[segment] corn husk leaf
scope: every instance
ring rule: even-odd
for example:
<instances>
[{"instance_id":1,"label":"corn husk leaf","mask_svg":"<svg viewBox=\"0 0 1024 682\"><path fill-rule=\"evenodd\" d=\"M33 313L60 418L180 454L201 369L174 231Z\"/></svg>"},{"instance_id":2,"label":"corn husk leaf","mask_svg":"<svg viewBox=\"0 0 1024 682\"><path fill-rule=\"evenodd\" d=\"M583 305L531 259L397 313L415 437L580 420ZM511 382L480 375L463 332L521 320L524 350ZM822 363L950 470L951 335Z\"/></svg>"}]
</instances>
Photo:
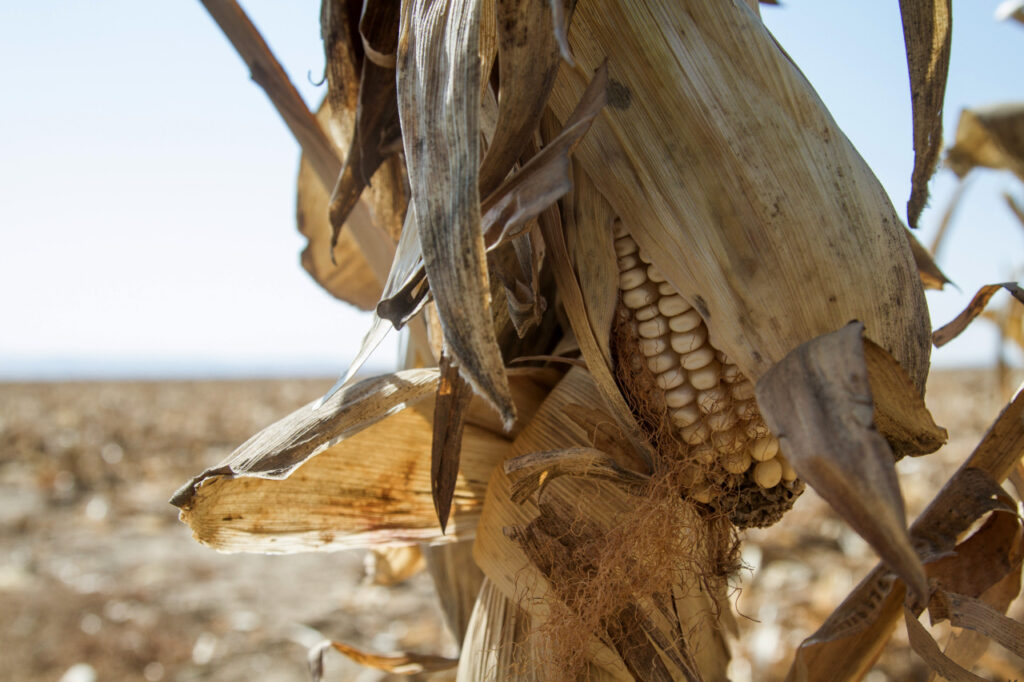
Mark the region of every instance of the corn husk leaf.
<instances>
[{"instance_id":1,"label":"corn husk leaf","mask_svg":"<svg viewBox=\"0 0 1024 682\"><path fill-rule=\"evenodd\" d=\"M942 112L950 58L952 23L951 0L900 0L900 6L910 80L913 117L915 160L911 181L912 187L907 206L908 223L914 228L928 198L927 184L935 170L942 146Z\"/></svg>"},{"instance_id":2,"label":"corn husk leaf","mask_svg":"<svg viewBox=\"0 0 1024 682\"><path fill-rule=\"evenodd\" d=\"M342 548L372 544L441 540L431 495L429 460L426 456L432 434L433 395L437 384L437 370L411 370L361 382L341 392L317 411L310 404L254 436L221 465L205 471L183 487L172 500L198 541L225 551L287 552ZM452 537L472 537L490 470L508 454L509 442L498 434L470 425L464 433L461 474L456 485Z\"/></svg>"},{"instance_id":3,"label":"corn husk leaf","mask_svg":"<svg viewBox=\"0 0 1024 682\"><path fill-rule=\"evenodd\" d=\"M489 580L485 579L472 612L462 647L456 682L496 682L502 680L521 682L534 682L541 679L534 667L537 659L529 647L529 616L511 601Z\"/></svg>"},{"instance_id":4,"label":"corn husk leaf","mask_svg":"<svg viewBox=\"0 0 1024 682\"><path fill-rule=\"evenodd\" d=\"M458 659L451 659L439 656L406 652L388 655L375 654L340 642L327 641L312 650L309 654L309 665L313 682L319 682L323 679L324 656L328 650L333 649L343 654L352 660L367 667L399 675L410 675L448 670L455 668L459 663Z\"/></svg>"},{"instance_id":5,"label":"corn husk leaf","mask_svg":"<svg viewBox=\"0 0 1024 682\"><path fill-rule=\"evenodd\" d=\"M494 406L507 424L515 420L514 408L492 322L490 293L481 222L478 183L479 145L480 62L478 54L480 1L458 0L442 5L412 0L403 3L398 60L398 98L405 150L424 266L444 333L446 346L466 379Z\"/></svg>"},{"instance_id":6,"label":"corn husk leaf","mask_svg":"<svg viewBox=\"0 0 1024 682\"><path fill-rule=\"evenodd\" d=\"M954 145L947 151L945 164L959 176L964 177L972 168L981 167L1010 171L1024 182L1024 103L1008 103L965 110L961 113Z\"/></svg>"},{"instance_id":7,"label":"corn husk leaf","mask_svg":"<svg viewBox=\"0 0 1024 682\"><path fill-rule=\"evenodd\" d=\"M399 584L409 579L425 567L424 557L419 545L395 545L374 547L369 550L364 561L367 584L382 586L391 586Z\"/></svg>"},{"instance_id":8,"label":"corn husk leaf","mask_svg":"<svg viewBox=\"0 0 1024 682\"><path fill-rule=\"evenodd\" d=\"M812 486L875 550L889 566L925 600L928 589L923 569L907 533L903 501L896 476L893 451L875 427L873 400L862 341L863 325L855 322L838 331L802 345L759 380L756 387L757 401L768 426L779 439L780 447L803 480Z\"/></svg>"},{"instance_id":9,"label":"corn husk leaf","mask_svg":"<svg viewBox=\"0 0 1024 682\"><path fill-rule=\"evenodd\" d=\"M545 106L559 66L559 51L550 4L525 0L499 0L495 3L500 73L496 129L479 169L479 183L481 195L485 196L498 187L533 136Z\"/></svg>"},{"instance_id":10,"label":"corn husk leaf","mask_svg":"<svg viewBox=\"0 0 1024 682\"><path fill-rule=\"evenodd\" d=\"M933 343L937 347L941 347L954 339L967 328L972 321L982 313L990 300L1000 289L1004 289L1011 293L1019 302L1024 303L1024 289L1020 288L1016 282L1005 282L1003 283L986 285L980 288L966 308L953 320L935 331L932 336Z\"/></svg>"},{"instance_id":11,"label":"corn husk leaf","mask_svg":"<svg viewBox=\"0 0 1024 682\"><path fill-rule=\"evenodd\" d=\"M429 573L433 580L445 621L457 642L462 642L466 635L473 610L485 578L472 556L473 541L461 541L434 545L421 545Z\"/></svg>"},{"instance_id":12,"label":"corn husk leaf","mask_svg":"<svg viewBox=\"0 0 1024 682\"><path fill-rule=\"evenodd\" d=\"M998 498L1003 494L997 482L1004 479L1024 453L1024 433L1019 426L1024 416L1024 392L1020 392L1000 414L973 453L911 526L911 534L926 563L948 555L954 548L957 540L976 520L987 512L1006 507ZM819 629L800 645L786 680L804 681L826 677L838 680L856 680L864 675L876 659L896 625L905 596L905 585L879 564L850 594Z\"/></svg>"},{"instance_id":13,"label":"corn husk leaf","mask_svg":"<svg viewBox=\"0 0 1024 682\"><path fill-rule=\"evenodd\" d=\"M738 3L596 0L576 6L570 40L577 67L562 69L549 102L554 115L564 120L581 91L587 74L606 58L609 65L609 104L574 154L646 254L672 285L701 312L713 342L754 381L799 344L860 318L871 338L894 356L921 391L928 368L928 315L920 282L900 221L877 179L826 111L813 89L753 13ZM664 131L676 131L667 144Z\"/></svg>"}]
</instances>

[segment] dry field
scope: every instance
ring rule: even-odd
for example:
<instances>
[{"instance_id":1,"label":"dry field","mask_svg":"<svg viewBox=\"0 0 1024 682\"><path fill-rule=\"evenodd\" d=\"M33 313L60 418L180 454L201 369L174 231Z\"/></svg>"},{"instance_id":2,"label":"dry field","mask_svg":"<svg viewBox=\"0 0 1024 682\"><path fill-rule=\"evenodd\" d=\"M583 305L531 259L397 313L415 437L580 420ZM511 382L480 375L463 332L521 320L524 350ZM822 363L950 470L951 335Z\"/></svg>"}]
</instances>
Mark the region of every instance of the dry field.
<instances>
[{"instance_id":1,"label":"dry field","mask_svg":"<svg viewBox=\"0 0 1024 682\"><path fill-rule=\"evenodd\" d=\"M362 553L283 556L222 555L195 544L166 501L178 485L223 457L255 431L324 392L330 380L35 384L0 384L0 681L174 680L307 680L306 650L325 636L384 652L400 649L455 654L425 573L395 588L365 586ZM779 526L749 533L737 601L743 645L730 668L735 680L778 680L794 647L817 626L874 562L871 551L809 491ZM916 515L972 448L1003 404L992 374L981 371L933 372L927 400L938 422L950 430L950 443L936 455L899 464L909 512ZM868 680L927 680L926 670L898 636ZM390 678L329 654L325 679L370 681ZM982 661L993 680L1023 677L1024 661L1010 659L994 646ZM1024 616L1024 606L1019 599L1010 615Z\"/></svg>"}]
</instances>

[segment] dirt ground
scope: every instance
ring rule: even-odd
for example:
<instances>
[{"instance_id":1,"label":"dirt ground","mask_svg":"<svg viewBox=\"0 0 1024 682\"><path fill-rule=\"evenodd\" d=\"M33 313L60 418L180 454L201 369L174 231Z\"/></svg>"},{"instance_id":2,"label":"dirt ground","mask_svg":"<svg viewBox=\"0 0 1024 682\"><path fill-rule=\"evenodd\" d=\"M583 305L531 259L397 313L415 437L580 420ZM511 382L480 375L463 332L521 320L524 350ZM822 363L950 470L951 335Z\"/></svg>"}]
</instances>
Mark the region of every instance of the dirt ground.
<instances>
[{"instance_id":1,"label":"dirt ground","mask_svg":"<svg viewBox=\"0 0 1024 682\"><path fill-rule=\"evenodd\" d=\"M392 589L366 585L362 552L281 556L219 554L196 544L166 500L182 482L223 458L252 433L322 393L331 383L327 380L30 384L0 384L0 682L134 680L307 681L306 651L326 636L384 653L402 649L452 656L458 650L444 627L429 578L424 572ZM733 680L780 679L796 645L813 631L875 562L872 552L809 491L779 526L748 533L737 601L742 638L734 648ZM1003 404L992 373L960 371L933 373L927 399L937 421L950 430L950 443L936 455L899 464L910 516L920 511L974 446ZM872 682L927 679L927 672L899 634L868 678ZM977 671L991 679L1023 678L1024 663L993 645ZM330 653L324 679L366 682L391 678ZM1024 617L1024 606L1019 599L1010 614Z\"/></svg>"}]
</instances>

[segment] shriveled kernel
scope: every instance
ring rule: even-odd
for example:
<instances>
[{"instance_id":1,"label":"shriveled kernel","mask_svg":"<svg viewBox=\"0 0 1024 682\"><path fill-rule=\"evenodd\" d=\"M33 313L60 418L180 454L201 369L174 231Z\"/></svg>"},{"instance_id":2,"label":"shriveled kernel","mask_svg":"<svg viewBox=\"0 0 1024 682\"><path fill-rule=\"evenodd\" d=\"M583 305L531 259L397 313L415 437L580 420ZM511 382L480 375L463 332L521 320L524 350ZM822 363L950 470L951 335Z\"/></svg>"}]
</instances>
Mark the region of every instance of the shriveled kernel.
<instances>
[{"instance_id":1,"label":"shriveled kernel","mask_svg":"<svg viewBox=\"0 0 1024 682\"><path fill-rule=\"evenodd\" d=\"M692 489L689 494L690 499L702 504L707 504L711 502L713 494L711 486L707 484L703 484Z\"/></svg>"},{"instance_id":2,"label":"shriveled kernel","mask_svg":"<svg viewBox=\"0 0 1024 682\"><path fill-rule=\"evenodd\" d=\"M775 457L778 452L779 446L778 440L772 436L765 436L754 441L751 447L751 454L752 458L760 462L766 461Z\"/></svg>"},{"instance_id":3,"label":"shriveled kernel","mask_svg":"<svg viewBox=\"0 0 1024 682\"><path fill-rule=\"evenodd\" d=\"M735 412L731 409L726 409L710 414L705 418L710 430L714 433L725 431L735 426L738 420Z\"/></svg>"},{"instance_id":4,"label":"shriveled kernel","mask_svg":"<svg viewBox=\"0 0 1024 682\"><path fill-rule=\"evenodd\" d=\"M647 271L649 279L654 282L659 283L665 282L666 280L659 270L653 265L649 265Z\"/></svg>"},{"instance_id":5,"label":"shriveled kernel","mask_svg":"<svg viewBox=\"0 0 1024 682\"><path fill-rule=\"evenodd\" d=\"M638 322L646 321L655 317L660 313L656 304L646 304L642 307L635 310L634 315ZM639 288L632 291L638 291L647 288L645 287L641 287ZM652 292L652 295L657 296L656 292ZM625 292L629 294L633 292Z\"/></svg>"},{"instance_id":6,"label":"shriveled kernel","mask_svg":"<svg viewBox=\"0 0 1024 682\"><path fill-rule=\"evenodd\" d=\"M728 392L720 385L708 389L699 391L697 397L697 404L701 411L706 414L717 412L721 410L730 402Z\"/></svg>"},{"instance_id":7,"label":"shriveled kernel","mask_svg":"<svg viewBox=\"0 0 1024 682\"><path fill-rule=\"evenodd\" d=\"M756 483L763 488L769 489L774 487L779 484L782 479L783 471L783 467L778 459L772 459L756 463L753 472L753 477Z\"/></svg>"},{"instance_id":8,"label":"shriveled kernel","mask_svg":"<svg viewBox=\"0 0 1024 682\"><path fill-rule=\"evenodd\" d=\"M673 317L682 314L692 307L680 296L676 295L662 296L658 302L658 307L660 312L667 317Z\"/></svg>"},{"instance_id":9,"label":"shriveled kernel","mask_svg":"<svg viewBox=\"0 0 1024 682\"><path fill-rule=\"evenodd\" d=\"M620 272L619 281L620 288L624 291L628 291L636 288L647 282L646 270L642 267L638 267Z\"/></svg>"},{"instance_id":10,"label":"shriveled kernel","mask_svg":"<svg viewBox=\"0 0 1024 682\"><path fill-rule=\"evenodd\" d=\"M712 388L718 384L719 380L719 366L716 360L701 368L690 371L690 382L697 390L707 390Z\"/></svg>"},{"instance_id":11,"label":"shriveled kernel","mask_svg":"<svg viewBox=\"0 0 1024 682\"><path fill-rule=\"evenodd\" d=\"M702 319L699 314L694 308L670 318L669 325L670 329L675 332L688 332L702 324Z\"/></svg>"},{"instance_id":12,"label":"shriveled kernel","mask_svg":"<svg viewBox=\"0 0 1024 682\"><path fill-rule=\"evenodd\" d=\"M734 383L732 386L731 392L735 400L740 401L745 401L753 399L755 394L754 386L748 379Z\"/></svg>"},{"instance_id":13,"label":"shriveled kernel","mask_svg":"<svg viewBox=\"0 0 1024 682\"><path fill-rule=\"evenodd\" d=\"M707 328L701 325L688 332L673 332L671 336L671 344L673 349L678 353L682 354L692 352L701 347L707 341Z\"/></svg>"},{"instance_id":14,"label":"shriveled kernel","mask_svg":"<svg viewBox=\"0 0 1024 682\"><path fill-rule=\"evenodd\" d=\"M670 390L679 386L686 380L686 372L681 368L677 366L676 367L657 375L656 380L657 385L663 390Z\"/></svg>"},{"instance_id":15,"label":"shriveled kernel","mask_svg":"<svg viewBox=\"0 0 1024 682\"><path fill-rule=\"evenodd\" d=\"M747 420L745 431L748 437L752 440L769 436L770 432L768 428L761 418L755 403L751 402L739 404L735 405L742 405L749 409L751 416L747 417L739 416ZM737 406L737 412L739 415L740 411Z\"/></svg>"},{"instance_id":16,"label":"shriveled kernel","mask_svg":"<svg viewBox=\"0 0 1024 682\"><path fill-rule=\"evenodd\" d=\"M707 366L712 363L718 364L714 359L714 350L709 346L704 346L681 356L681 363L683 367L689 370L696 370Z\"/></svg>"},{"instance_id":17,"label":"shriveled kernel","mask_svg":"<svg viewBox=\"0 0 1024 682\"><path fill-rule=\"evenodd\" d=\"M665 396L666 405L670 408L679 408L694 403L698 392L688 382L683 384L667 392Z\"/></svg>"},{"instance_id":18,"label":"shriveled kernel","mask_svg":"<svg viewBox=\"0 0 1024 682\"><path fill-rule=\"evenodd\" d=\"M685 427L680 430L680 436L684 442L690 445L696 445L705 442L708 438L710 434L708 427L703 421L698 421Z\"/></svg>"},{"instance_id":19,"label":"shriveled kernel","mask_svg":"<svg viewBox=\"0 0 1024 682\"><path fill-rule=\"evenodd\" d=\"M703 443L693 447L689 452L689 455L692 460L706 467L715 462L719 454L710 443Z\"/></svg>"},{"instance_id":20,"label":"shriveled kernel","mask_svg":"<svg viewBox=\"0 0 1024 682\"><path fill-rule=\"evenodd\" d=\"M669 413L674 426L678 429L683 429L697 423L700 418L700 414L696 404L691 403L682 407L674 409Z\"/></svg>"},{"instance_id":21,"label":"shriveled kernel","mask_svg":"<svg viewBox=\"0 0 1024 682\"><path fill-rule=\"evenodd\" d=\"M622 296L623 303L629 308L634 310L652 308L656 307L653 304L657 301L658 297L656 290L652 286L641 284L641 285L627 291L623 291ZM646 319L651 319L652 315Z\"/></svg>"},{"instance_id":22,"label":"shriveled kernel","mask_svg":"<svg viewBox=\"0 0 1024 682\"><path fill-rule=\"evenodd\" d=\"M751 460L748 454L744 450L733 452L725 453L721 456L720 461L724 469L728 472L734 474L743 474L750 466Z\"/></svg>"},{"instance_id":23,"label":"shriveled kernel","mask_svg":"<svg viewBox=\"0 0 1024 682\"><path fill-rule=\"evenodd\" d=\"M644 338L655 338L663 336L668 332L668 328L665 318L661 317L656 317L649 320L639 323L637 327L639 335Z\"/></svg>"},{"instance_id":24,"label":"shriveled kernel","mask_svg":"<svg viewBox=\"0 0 1024 682\"><path fill-rule=\"evenodd\" d=\"M665 352L669 346L668 341L666 337L659 337L651 339L640 339L639 344L639 348L642 354L647 357L653 357ZM678 365L678 359L676 356L675 360Z\"/></svg>"},{"instance_id":25,"label":"shriveled kernel","mask_svg":"<svg viewBox=\"0 0 1024 682\"><path fill-rule=\"evenodd\" d=\"M666 282L662 282L657 284L658 290L661 295L664 296L676 295L677 293L674 287L670 283Z\"/></svg>"},{"instance_id":26,"label":"shriveled kernel","mask_svg":"<svg viewBox=\"0 0 1024 682\"><path fill-rule=\"evenodd\" d=\"M779 461L782 469L781 478L788 482L794 481L797 477L797 472L785 457L779 455L774 460Z\"/></svg>"}]
</instances>

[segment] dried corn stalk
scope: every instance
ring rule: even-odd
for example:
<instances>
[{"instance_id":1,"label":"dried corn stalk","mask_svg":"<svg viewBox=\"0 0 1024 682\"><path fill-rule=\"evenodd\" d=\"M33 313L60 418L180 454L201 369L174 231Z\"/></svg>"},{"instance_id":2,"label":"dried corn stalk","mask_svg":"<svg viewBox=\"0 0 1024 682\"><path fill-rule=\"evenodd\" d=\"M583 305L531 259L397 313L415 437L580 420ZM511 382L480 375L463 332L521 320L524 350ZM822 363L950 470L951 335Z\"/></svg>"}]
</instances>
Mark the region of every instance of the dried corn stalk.
<instances>
[{"instance_id":1,"label":"dried corn stalk","mask_svg":"<svg viewBox=\"0 0 1024 682\"><path fill-rule=\"evenodd\" d=\"M755 2L451 0L355 3L325 0L323 14L331 103L359 101L351 144L331 200L330 221L343 240L369 173L401 144L412 198L362 360L388 326L412 323L428 303L437 309L440 371L340 384L341 392L266 429L224 465L197 477L174 498L201 539L221 548L330 547L352 542L473 541L473 559L485 576L432 565L435 580L457 605L448 612L452 627L464 638L458 679L725 679L730 625L726 586L737 565L737 527L771 523L788 508L807 480L877 549L887 567L922 601L929 597L924 568L907 531L892 462L899 457L932 452L945 440L921 401L930 348L930 325L908 234L871 171L835 124L810 86L760 22ZM906 30L908 49L940 44L947 28L920 16ZM932 129L945 73L938 53L925 109L914 120ZM930 167L935 137L921 134L915 193ZM412 665L417 656L377 657L337 647L373 665ZM548 369L510 370L517 356L552 361ZM336 496L344 467L350 466L345 502ZM404 446L381 462L389 438ZM470 618L464 605L480 589ZM311 495L317 509L295 507Z\"/></svg>"}]
</instances>

